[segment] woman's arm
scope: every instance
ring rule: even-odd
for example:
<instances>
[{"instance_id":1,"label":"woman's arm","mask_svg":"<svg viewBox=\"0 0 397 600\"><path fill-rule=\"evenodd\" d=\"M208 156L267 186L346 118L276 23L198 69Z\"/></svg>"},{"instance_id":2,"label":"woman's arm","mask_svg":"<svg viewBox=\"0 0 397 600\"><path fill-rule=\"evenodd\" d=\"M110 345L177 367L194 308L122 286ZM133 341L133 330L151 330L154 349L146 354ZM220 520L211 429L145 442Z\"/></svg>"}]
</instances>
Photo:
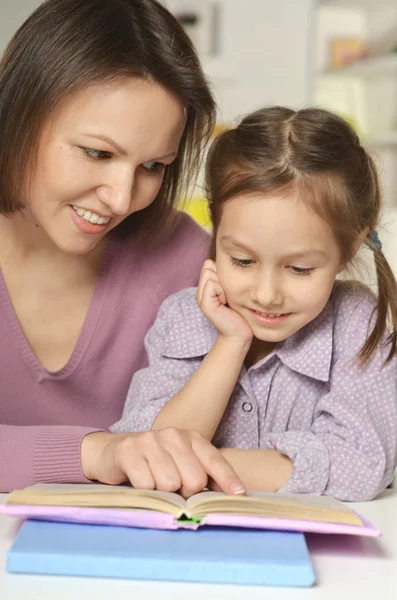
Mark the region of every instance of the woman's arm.
<instances>
[{"instance_id":1,"label":"woman's arm","mask_svg":"<svg viewBox=\"0 0 397 600\"><path fill-rule=\"evenodd\" d=\"M88 482L81 469L80 454L82 441L85 436L99 430L95 428L72 426L22 426L0 425L0 492L8 492L17 488L22 488L37 482L46 482L59 483L63 482L76 483Z\"/></svg>"},{"instance_id":2,"label":"woman's arm","mask_svg":"<svg viewBox=\"0 0 397 600\"><path fill-rule=\"evenodd\" d=\"M88 483L91 479L110 484L117 484L129 481L136 487L169 491L179 491L187 497L202 490L207 484L209 477L216 482L219 489L230 494L241 494L245 492L242 483L220 451L196 432L180 431L173 429L145 433L117 435L84 427L60 426L16 426L0 425L0 493L7 492L40 482L53 483Z\"/></svg>"}]
</instances>

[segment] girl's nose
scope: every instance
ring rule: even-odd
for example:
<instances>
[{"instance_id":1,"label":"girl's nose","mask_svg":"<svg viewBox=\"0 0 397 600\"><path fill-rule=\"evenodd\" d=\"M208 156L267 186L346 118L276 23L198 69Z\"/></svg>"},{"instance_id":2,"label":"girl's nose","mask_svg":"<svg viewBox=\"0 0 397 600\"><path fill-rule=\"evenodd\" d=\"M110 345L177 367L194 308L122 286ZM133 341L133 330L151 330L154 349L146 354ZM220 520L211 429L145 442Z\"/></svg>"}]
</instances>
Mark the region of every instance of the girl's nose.
<instances>
[{"instance_id":1,"label":"girl's nose","mask_svg":"<svg viewBox=\"0 0 397 600\"><path fill-rule=\"evenodd\" d=\"M271 309L274 306L279 306L282 304L283 296L280 282L274 274L273 276L268 276L264 278L258 278L251 290L251 296L253 300L263 308Z\"/></svg>"}]
</instances>

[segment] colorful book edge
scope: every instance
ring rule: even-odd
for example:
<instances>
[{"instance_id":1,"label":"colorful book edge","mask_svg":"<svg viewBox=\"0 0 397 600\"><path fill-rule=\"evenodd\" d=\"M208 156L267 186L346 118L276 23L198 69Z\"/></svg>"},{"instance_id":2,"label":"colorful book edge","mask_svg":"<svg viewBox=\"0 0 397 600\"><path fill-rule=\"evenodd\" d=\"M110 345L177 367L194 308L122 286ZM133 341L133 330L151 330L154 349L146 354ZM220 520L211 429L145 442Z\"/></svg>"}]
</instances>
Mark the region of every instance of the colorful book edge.
<instances>
[{"instance_id":1,"label":"colorful book edge","mask_svg":"<svg viewBox=\"0 0 397 600\"><path fill-rule=\"evenodd\" d=\"M382 532L366 519L355 511L354 511L364 526L359 526L326 522L245 516L225 514L209 514L196 523L191 521L176 520L172 515L155 511L129 511L117 509L103 509L83 507L29 506L16 505L0 505L0 513L14 518L56 522L88 524L171 530L184 529L196 530L204 526L216 526L242 528L313 533L352 535L371 537L382 537Z\"/></svg>"}]
</instances>

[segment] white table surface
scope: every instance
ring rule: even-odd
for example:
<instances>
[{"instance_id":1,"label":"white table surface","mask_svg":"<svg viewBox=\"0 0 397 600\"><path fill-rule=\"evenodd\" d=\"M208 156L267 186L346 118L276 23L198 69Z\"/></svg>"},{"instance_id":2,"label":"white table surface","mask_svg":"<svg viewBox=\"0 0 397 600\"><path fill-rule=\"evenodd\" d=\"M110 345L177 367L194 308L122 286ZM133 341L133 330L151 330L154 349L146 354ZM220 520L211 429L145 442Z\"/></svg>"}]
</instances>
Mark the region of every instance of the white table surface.
<instances>
[{"instance_id":1,"label":"white table surface","mask_svg":"<svg viewBox=\"0 0 397 600\"><path fill-rule=\"evenodd\" d=\"M352 536L310 535L307 539L317 580L314 588L284 588L177 583L91 578L19 575L5 573L6 554L19 527L19 522L14 519L0 515L0 600L91 600L128 600L243 600L312 600L397 600L397 488L386 490L376 501L351 505L383 532L383 538L357 538ZM0 495L0 502L4 503L6 495Z\"/></svg>"}]
</instances>

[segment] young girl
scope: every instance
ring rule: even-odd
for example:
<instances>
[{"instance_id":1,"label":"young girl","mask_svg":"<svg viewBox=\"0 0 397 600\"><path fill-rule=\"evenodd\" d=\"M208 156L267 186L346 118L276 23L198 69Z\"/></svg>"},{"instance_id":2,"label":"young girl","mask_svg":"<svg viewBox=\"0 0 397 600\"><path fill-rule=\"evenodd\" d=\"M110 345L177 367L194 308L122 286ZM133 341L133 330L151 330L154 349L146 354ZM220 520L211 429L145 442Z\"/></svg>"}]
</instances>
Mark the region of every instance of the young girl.
<instances>
[{"instance_id":1,"label":"young girl","mask_svg":"<svg viewBox=\"0 0 397 600\"><path fill-rule=\"evenodd\" d=\"M396 465L397 447L397 283L384 256L376 230L381 206L378 178L372 161L349 126L343 120L323 110L309 109L298 111L277 107L258 111L246 117L239 126L220 135L213 144L207 164L207 186L214 229L212 259L205 262L197 290L189 288L164 301L156 321L146 338L149 367L136 373L132 381L122 420L113 427L113 431L156 429L171 426L196 430L217 445L248 489L329 495L352 501L370 500L390 483ZM337 280L337 276L351 264L363 243L373 252L378 282L378 297L359 282Z\"/></svg>"}]
</instances>

